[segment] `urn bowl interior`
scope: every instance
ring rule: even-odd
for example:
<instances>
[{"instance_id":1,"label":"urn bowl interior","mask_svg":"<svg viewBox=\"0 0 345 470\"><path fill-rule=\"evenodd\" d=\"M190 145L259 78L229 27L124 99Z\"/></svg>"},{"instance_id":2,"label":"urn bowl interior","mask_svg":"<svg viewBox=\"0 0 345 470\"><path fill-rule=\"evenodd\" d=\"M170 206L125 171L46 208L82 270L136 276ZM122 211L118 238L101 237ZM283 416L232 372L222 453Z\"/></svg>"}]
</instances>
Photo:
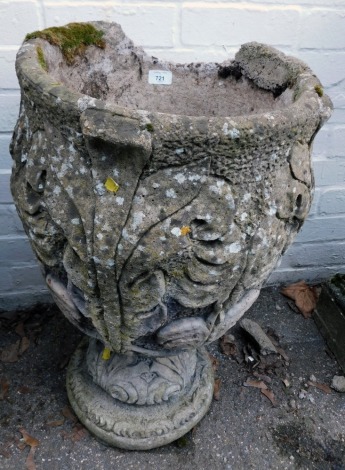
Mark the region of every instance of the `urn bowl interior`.
<instances>
[{"instance_id":1,"label":"urn bowl interior","mask_svg":"<svg viewBox=\"0 0 345 470\"><path fill-rule=\"evenodd\" d=\"M113 104L136 110L194 116L229 116L248 115L275 111L292 103L292 91L288 88L274 92L259 87L251 80L244 76L232 60L221 63L199 63L181 64L162 61L146 54L142 48L136 47L124 35L122 31L113 26L106 26L104 36L105 48L90 46L81 56L77 56L72 63L67 63L59 48L50 44L46 41L41 41L48 72L54 80L73 90ZM162 70L172 72L172 85L148 84L148 75L150 70Z\"/></svg>"}]
</instances>

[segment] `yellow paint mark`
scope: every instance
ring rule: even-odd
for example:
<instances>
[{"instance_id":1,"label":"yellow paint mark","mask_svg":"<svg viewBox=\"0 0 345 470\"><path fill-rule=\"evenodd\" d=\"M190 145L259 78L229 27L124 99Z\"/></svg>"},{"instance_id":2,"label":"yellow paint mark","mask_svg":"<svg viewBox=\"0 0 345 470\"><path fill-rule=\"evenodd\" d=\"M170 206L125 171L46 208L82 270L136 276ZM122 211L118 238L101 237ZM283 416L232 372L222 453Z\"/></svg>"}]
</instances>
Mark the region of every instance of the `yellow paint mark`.
<instances>
[{"instance_id":1,"label":"yellow paint mark","mask_svg":"<svg viewBox=\"0 0 345 470\"><path fill-rule=\"evenodd\" d=\"M181 231L181 235L184 236L185 236L191 232L191 227L187 226L183 226L180 230Z\"/></svg>"},{"instance_id":2,"label":"yellow paint mark","mask_svg":"<svg viewBox=\"0 0 345 470\"><path fill-rule=\"evenodd\" d=\"M106 189L111 192L116 193L119 189L119 185L110 177L108 177L105 182L104 184Z\"/></svg>"},{"instance_id":3,"label":"yellow paint mark","mask_svg":"<svg viewBox=\"0 0 345 470\"><path fill-rule=\"evenodd\" d=\"M105 360L109 360L111 356L111 350L109 348L105 347L102 354L102 359Z\"/></svg>"}]
</instances>

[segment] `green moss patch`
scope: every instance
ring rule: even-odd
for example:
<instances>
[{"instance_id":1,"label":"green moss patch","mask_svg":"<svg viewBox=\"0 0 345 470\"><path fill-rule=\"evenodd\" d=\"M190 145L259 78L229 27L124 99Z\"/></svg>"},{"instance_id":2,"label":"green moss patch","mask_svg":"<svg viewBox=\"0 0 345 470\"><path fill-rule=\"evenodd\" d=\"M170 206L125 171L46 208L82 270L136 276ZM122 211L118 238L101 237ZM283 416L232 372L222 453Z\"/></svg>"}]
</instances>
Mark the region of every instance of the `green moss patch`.
<instances>
[{"instance_id":1,"label":"green moss patch","mask_svg":"<svg viewBox=\"0 0 345 470\"><path fill-rule=\"evenodd\" d=\"M314 88L316 92L319 96L320 97L324 96L323 95L323 88L319 85L314 85L316 86Z\"/></svg>"},{"instance_id":2,"label":"green moss patch","mask_svg":"<svg viewBox=\"0 0 345 470\"><path fill-rule=\"evenodd\" d=\"M38 61L43 70L46 71L48 70L47 64L45 60L44 54L42 48L39 46L36 48Z\"/></svg>"},{"instance_id":3,"label":"green moss patch","mask_svg":"<svg viewBox=\"0 0 345 470\"><path fill-rule=\"evenodd\" d=\"M71 23L63 27L53 27L27 34L25 40L40 38L46 40L51 44L59 47L67 62L70 66L74 61L75 57L83 54L88 46L93 45L101 48L105 48L105 42L102 38L105 32L96 29L94 26L88 23Z\"/></svg>"},{"instance_id":4,"label":"green moss patch","mask_svg":"<svg viewBox=\"0 0 345 470\"><path fill-rule=\"evenodd\" d=\"M152 124L151 123L147 123L149 124L146 124L146 129L147 131L152 133L153 131L154 133L154 128Z\"/></svg>"}]
</instances>

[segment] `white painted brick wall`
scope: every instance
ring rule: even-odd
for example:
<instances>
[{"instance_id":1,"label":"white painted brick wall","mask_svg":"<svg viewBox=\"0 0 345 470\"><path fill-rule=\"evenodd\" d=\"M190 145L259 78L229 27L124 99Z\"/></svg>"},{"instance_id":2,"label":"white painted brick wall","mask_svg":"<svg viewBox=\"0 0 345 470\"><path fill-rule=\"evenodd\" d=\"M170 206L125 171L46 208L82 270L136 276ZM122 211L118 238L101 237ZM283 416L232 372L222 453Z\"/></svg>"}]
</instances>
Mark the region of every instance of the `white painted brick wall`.
<instances>
[{"instance_id":1,"label":"white painted brick wall","mask_svg":"<svg viewBox=\"0 0 345 470\"><path fill-rule=\"evenodd\" d=\"M175 1L151 0L142 1L134 0L113 1L107 0L0 0L0 308L13 308L48 298L39 270L15 211L9 189L11 160L7 149L18 114L19 96L18 84L14 70L15 54L26 33L49 26L64 24L73 21L106 20L119 22L127 35L153 55L178 62L199 61L221 61L234 55L240 44L254 40L268 43L305 61L320 78L335 107L334 115L317 136L314 145L314 162L316 186L314 201L310 215L295 242L286 253L279 268L271 275L270 282L288 282L302 279L317 281L338 272L345 272L345 0L204 0Z\"/></svg>"}]
</instances>

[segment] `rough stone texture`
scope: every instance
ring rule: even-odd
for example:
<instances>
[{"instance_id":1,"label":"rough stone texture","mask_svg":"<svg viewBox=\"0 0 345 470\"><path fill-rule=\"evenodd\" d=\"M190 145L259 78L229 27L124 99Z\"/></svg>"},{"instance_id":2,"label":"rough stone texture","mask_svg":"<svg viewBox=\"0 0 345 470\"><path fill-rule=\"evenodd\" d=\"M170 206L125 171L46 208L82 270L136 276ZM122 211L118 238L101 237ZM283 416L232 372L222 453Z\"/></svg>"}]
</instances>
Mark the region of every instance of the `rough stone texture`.
<instances>
[{"instance_id":1,"label":"rough stone texture","mask_svg":"<svg viewBox=\"0 0 345 470\"><path fill-rule=\"evenodd\" d=\"M310 147L317 131L331 113L331 102L321 91L321 85L306 65L271 48L257 43L243 45L233 61L220 64L175 65L149 57L126 37L118 25L98 22L93 24L104 31L105 49L90 47L70 65L66 64L59 49L40 39L26 41L18 53L17 72L22 92L21 109L12 144L13 166L12 189L17 208L57 304L75 325L116 354L137 354L152 358L193 355L193 349L216 339L235 323L257 298L262 285L301 226L310 208L313 181L310 164ZM168 86L147 85L149 69L173 71L173 84ZM74 402L79 418L91 427L86 412ZM37 47L42 49L48 72L38 64ZM95 370L91 375L107 390L108 386ZM143 408L136 403L133 407L140 417ZM150 446L161 445L159 438ZM152 414L156 404L147 408ZM175 407L172 398L167 406ZM112 444L120 445L115 437Z\"/></svg>"}]
</instances>

